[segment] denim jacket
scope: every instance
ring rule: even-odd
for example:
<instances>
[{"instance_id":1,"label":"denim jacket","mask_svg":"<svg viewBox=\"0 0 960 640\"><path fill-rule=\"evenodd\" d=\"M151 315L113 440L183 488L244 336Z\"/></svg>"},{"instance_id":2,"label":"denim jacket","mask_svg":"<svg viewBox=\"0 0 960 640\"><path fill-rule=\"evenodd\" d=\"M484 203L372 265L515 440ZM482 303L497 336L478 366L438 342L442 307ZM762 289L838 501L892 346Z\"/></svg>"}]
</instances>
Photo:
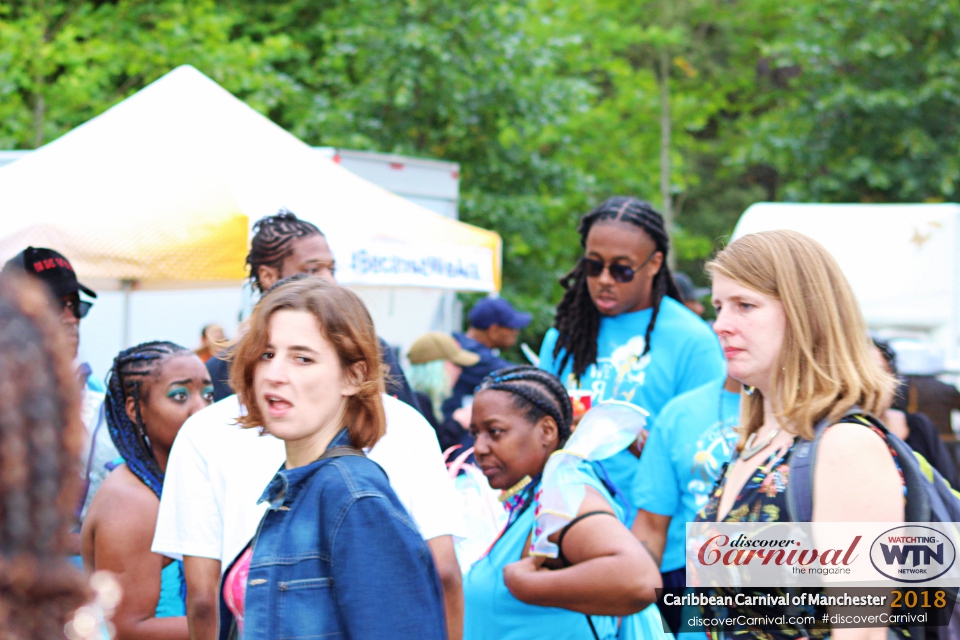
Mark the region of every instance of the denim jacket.
<instances>
[{"instance_id":1,"label":"denim jacket","mask_svg":"<svg viewBox=\"0 0 960 640\"><path fill-rule=\"evenodd\" d=\"M429 549L390 486L384 471L374 462L363 457L349 456L319 460L292 470L281 469L267 487L261 499L271 503L252 542L253 548L244 606L244 640L278 640L286 638L348 638L352 640L446 640L446 630L442 591ZM229 638L234 617L224 605L221 588L220 639ZM351 444L345 429L333 441L329 447Z\"/></svg>"}]
</instances>

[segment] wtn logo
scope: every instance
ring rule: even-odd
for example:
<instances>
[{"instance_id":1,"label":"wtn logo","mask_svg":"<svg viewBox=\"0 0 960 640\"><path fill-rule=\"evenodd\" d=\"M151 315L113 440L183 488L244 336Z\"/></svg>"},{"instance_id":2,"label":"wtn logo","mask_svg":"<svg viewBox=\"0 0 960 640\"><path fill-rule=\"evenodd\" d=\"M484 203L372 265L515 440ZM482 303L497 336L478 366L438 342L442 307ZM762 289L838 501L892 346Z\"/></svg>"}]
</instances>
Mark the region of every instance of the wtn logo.
<instances>
[{"instance_id":1,"label":"wtn logo","mask_svg":"<svg viewBox=\"0 0 960 640\"><path fill-rule=\"evenodd\" d=\"M925 544L894 545L880 544L884 560L888 564L893 564L906 565L911 555L913 556L912 566L916 567L921 564L928 565L933 561L939 564L943 564L944 556L944 546L942 542L936 546L936 550ZM935 541L935 538L931 538L931 542Z\"/></svg>"},{"instance_id":2,"label":"wtn logo","mask_svg":"<svg viewBox=\"0 0 960 640\"><path fill-rule=\"evenodd\" d=\"M875 569L883 575L895 581L915 583L930 581L945 574L955 562L956 550L950 538L942 532L928 526L914 525L906 525L889 530L877 538L871 546L870 559Z\"/></svg>"}]
</instances>

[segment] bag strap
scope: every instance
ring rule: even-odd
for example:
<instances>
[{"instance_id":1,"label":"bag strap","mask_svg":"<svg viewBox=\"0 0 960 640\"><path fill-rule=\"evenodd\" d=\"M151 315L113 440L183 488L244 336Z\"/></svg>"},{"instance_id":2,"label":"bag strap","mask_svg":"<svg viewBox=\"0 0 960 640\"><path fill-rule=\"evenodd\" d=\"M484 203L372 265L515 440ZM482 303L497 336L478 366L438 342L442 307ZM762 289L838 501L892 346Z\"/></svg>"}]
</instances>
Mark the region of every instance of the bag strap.
<instances>
[{"instance_id":1,"label":"bag strap","mask_svg":"<svg viewBox=\"0 0 960 640\"><path fill-rule=\"evenodd\" d=\"M837 422L858 422L865 425L871 425L880 430L885 436L887 445L895 451L907 493L907 499L905 507L905 518L907 522L926 522L931 520L932 505L924 484L930 484L923 475L912 448L888 430L882 422L863 411L860 407L854 406L845 413ZM800 442L796 447L790 461L790 474L787 489L787 510L789 519L794 522L812 522L814 473L818 446L822 436L832 422L825 418L814 427L814 440Z\"/></svg>"},{"instance_id":2,"label":"bag strap","mask_svg":"<svg viewBox=\"0 0 960 640\"><path fill-rule=\"evenodd\" d=\"M354 456L366 458L367 456L360 450L348 445L342 445L333 447L327 449L317 460L322 460L341 457Z\"/></svg>"},{"instance_id":3,"label":"bag strap","mask_svg":"<svg viewBox=\"0 0 960 640\"><path fill-rule=\"evenodd\" d=\"M786 499L788 516L791 522L812 522L814 471L818 449L822 435L833 422L826 416L814 426L814 438L810 441L801 440L796 446L790 460ZM841 422L846 418L865 413L862 409L855 405L846 411L840 419Z\"/></svg>"}]
</instances>

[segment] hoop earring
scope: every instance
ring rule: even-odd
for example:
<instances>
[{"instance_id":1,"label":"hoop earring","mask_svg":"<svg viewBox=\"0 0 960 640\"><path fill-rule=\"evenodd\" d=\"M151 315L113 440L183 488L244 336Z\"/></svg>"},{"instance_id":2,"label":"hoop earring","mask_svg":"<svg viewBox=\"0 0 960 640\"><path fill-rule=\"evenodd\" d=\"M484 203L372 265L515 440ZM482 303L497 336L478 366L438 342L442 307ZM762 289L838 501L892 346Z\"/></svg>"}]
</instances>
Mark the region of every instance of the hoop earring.
<instances>
[{"instance_id":1,"label":"hoop earring","mask_svg":"<svg viewBox=\"0 0 960 640\"><path fill-rule=\"evenodd\" d=\"M747 396L751 396L753 395L755 391L755 387L754 387L747 385L743 385L743 388L744 392Z\"/></svg>"}]
</instances>

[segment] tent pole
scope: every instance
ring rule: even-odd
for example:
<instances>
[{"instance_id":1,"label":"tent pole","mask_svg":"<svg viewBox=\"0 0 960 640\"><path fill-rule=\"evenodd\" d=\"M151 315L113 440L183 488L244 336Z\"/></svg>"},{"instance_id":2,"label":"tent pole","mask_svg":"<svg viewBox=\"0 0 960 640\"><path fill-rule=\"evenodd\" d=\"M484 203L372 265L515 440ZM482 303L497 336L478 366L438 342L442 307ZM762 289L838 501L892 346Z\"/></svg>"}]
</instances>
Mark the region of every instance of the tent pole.
<instances>
[{"instance_id":1,"label":"tent pole","mask_svg":"<svg viewBox=\"0 0 960 640\"><path fill-rule=\"evenodd\" d=\"M122 301L122 348L125 349L131 346L130 337L130 320L131 294L136 281L131 279L124 279L121 281Z\"/></svg>"}]
</instances>

